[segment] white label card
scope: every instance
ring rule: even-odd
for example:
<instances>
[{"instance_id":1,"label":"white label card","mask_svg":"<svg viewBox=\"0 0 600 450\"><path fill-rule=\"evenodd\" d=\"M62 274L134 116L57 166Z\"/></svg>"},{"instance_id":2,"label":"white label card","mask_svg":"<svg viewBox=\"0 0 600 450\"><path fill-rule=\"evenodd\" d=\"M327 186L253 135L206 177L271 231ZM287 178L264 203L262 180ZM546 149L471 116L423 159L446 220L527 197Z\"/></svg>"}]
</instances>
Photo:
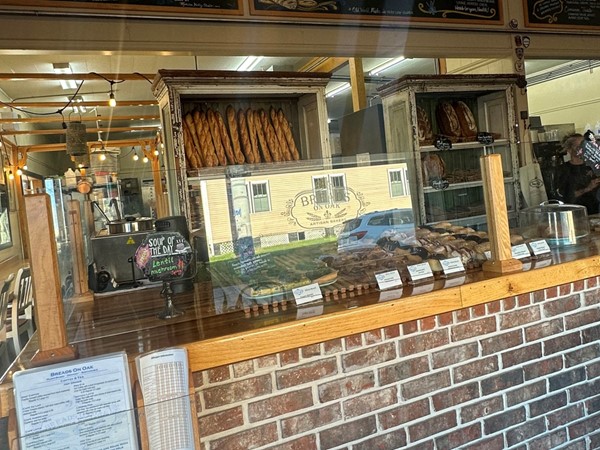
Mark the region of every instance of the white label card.
<instances>
[{"instance_id":1,"label":"white label card","mask_svg":"<svg viewBox=\"0 0 600 450\"><path fill-rule=\"evenodd\" d=\"M433 278L433 273L430 265L426 262L422 263L407 266L409 273L410 277L412 281L415 281L428 278Z\"/></svg>"},{"instance_id":2,"label":"white label card","mask_svg":"<svg viewBox=\"0 0 600 450\"><path fill-rule=\"evenodd\" d=\"M488 250L484 252L484 254L487 260L491 260L492 254L491 256L491 252L492 251Z\"/></svg>"},{"instance_id":3,"label":"white label card","mask_svg":"<svg viewBox=\"0 0 600 450\"><path fill-rule=\"evenodd\" d=\"M552 252L548 244L545 240L540 240L538 241L534 241L529 243L529 245L535 256L545 254Z\"/></svg>"},{"instance_id":4,"label":"white label card","mask_svg":"<svg viewBox=\"0 0 600 450\"><path fill-rule=\"evenodd\" d=\"M312 283L304 286L292 289L293 294L297 305L303 304L318 300L323 298L321 290L318 283Z\"/></svg>"},{"instance_id":5,"label":"white label card","mask_svg":"<svg viewBox=\"0 0 600 450\"><path fill-rule=\"evenodd\" d=\"M446 259L440 261L444 274L448 275L451 274L465 271L464 265L459 257L450 258Z\"/></svg>"},{"instance_id":6,"label":"white label card","mask_svg":"<svg viewBox=\"0 0 600 450\"><path fill-rule=\"evenodd\" d=\"M523 259L531 257L531 254L526 244L520 244L518 245L512 246L511 250L512 254L512 257L518 259Z\"/></svg>"},{"instance_id":7,"label":"white label card","mask_svg":"<svg viewBox=\"0 0 600 450\"><path fill-rule=\"evenodd\" d=\"M298 308L297 313L297 319L303 319L316 316L322 315L324 310L324 306L322 304L320 305L312 306L308 307Z\"/></svg>"},{"instance_id":8,"label":"white label card","mask_svg":"<svg viewBox=\"0 0 600 450\"><path fill-rule=\"evenodd\" d=\"M398 270L393 270L391 271L376 273L375 276L380 290L384 290L402 285L402 281Z\"/></svg>"},{"instance_id":9,"label":"white label card","mask_svg":"<svg viewBox=\"0 0 600 450\"><path fill-rule=\"evenodd\" d=\"M403 289L401 288L399 289L393 289L380 292L379 298L379 302L383 302L393 300L397 300L401 298L402 297Z\"/></svg>"}]
</instances>

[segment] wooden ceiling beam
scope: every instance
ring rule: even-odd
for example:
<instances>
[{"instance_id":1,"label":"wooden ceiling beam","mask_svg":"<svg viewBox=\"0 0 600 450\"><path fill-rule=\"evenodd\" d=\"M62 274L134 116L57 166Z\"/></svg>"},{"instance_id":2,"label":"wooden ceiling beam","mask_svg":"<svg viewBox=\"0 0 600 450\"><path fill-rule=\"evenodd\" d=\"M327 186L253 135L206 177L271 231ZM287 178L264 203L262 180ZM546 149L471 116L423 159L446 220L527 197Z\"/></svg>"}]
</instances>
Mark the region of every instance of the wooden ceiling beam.
<instances>
[{"instance_id":1,"label":"wooden ceiling beam","mask_svg":"<svg viewBox=\"0 0 600 450\"><path fill-rule=\"evenodd\" d=\"M99 142L88 142L88 147L92 148L104 146L107 147L123 147L135 145L138 146L150 146L155 141L152 139L125 139L123 140L110 140ZM66 151L66 143L57 143L55 144L38 144L27 146L18 146L17 149L24 153L29 153L55 151Z\"/></svg>"},{"instance_id":2,"label":"wooden ceiling beam","mask_svg":"<svg viewBox=\"0 0 600 450\"><path fill-rule=\"evenodd\" d=\"M331 73L347 63L348 63L349 59L340 57L317 57L312 59L298 70L301 72L320 72Z\"/></svg>"},{"instance_id":3,"label":"wooden ceiling beam","mask_svg":"<svg viewBox=\"0 0 600 450\"><path fill-rule=\"evenodd\" d=\"M142 121L147 120L159 120L159 115L127 115L119 116L115 115L109 116L89 116L83 115L75 121L82 122L109 121L128 120L138 120ZM35 117L33 118L14 118L0 119L0 124L36 123L61 123L66 121L60 117Z\"/></svg>"},{"instance_id":4,"label":"wooden ceiling beam","mask_svg":"<svg viewBox=\"0 0 600 450\"><path fill-rule=\"evenodd\" d=\"M0 102L0 106L11 108L61 108L65 106L66 102ZM157 106L157 100L121 100L117 99L117 107L124 106L128 106L132 107L139 106ZM84 106L89 108L98 107L108 107L108 101L84 101L82 102L72 103L73 106Z\"/></svg>"},{"instance_id":5,"label":"wooden ceiling beam","mask_svg":"<svg viewBox=\"0 0 600 450\"><path fill-rule=\"evenodd\" d=\"M156 74L126 73L122 74L116 73L73 73L69 74L55 73L0 73L0 80L4 80L15 81L37 79L44 80L54 80L58 81L63 80L97 80L109 82L126 81L141 81L152 82L152 81Z\"/></svg>"},{"instance_id":6,"label":"wooden ceiling beam","mask_svg":"<svg viewBox=\"0 0 600 450\"><path fill-rule=\"evenodd\" d=\"M132 127L119 127L97 128L89 128L85 131L90 134L99 132L104 133L118 132L141 131L156 131L162 128L158 125L155 126L151 125L146 126ZM17 135L58 135L66 133L66 129L41 130L6 130L0 131L0 135L4 136Z\"/></svg>"}]
</instances>

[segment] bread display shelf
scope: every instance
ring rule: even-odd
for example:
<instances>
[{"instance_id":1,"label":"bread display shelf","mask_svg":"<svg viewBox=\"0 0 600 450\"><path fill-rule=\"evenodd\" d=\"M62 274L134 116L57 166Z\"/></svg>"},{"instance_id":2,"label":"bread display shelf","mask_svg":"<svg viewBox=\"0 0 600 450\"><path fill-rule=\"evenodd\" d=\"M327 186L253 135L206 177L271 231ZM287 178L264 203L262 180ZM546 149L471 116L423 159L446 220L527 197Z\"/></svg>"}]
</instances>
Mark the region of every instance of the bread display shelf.
<instances>
[{"instance_id":1,"label":"bread display shelf","mask_svg":"<svg viewBox=\"0 0 600 450\"><path fill-rule=\"evenodd\" d=\"M418 213L417 224L425 224L440 220L458 220L475 228L485 227L486 217L484 213L483 186L481 174L480 158L489 153L501 154L507 198L511 213L520 210L520 192L516 176L519 166L515 132L512 126L516 121L516 109L514 95L517 75L487 75L409 75L389 83L378 89L381 96L384 112L387 148L405 152L414 151L414 176L411 180L410 190L414 197L413 204ZM493 143L485 145L476 140L478 133L485 133L494 139ZM442 149L444 142L437 140L445 136L451 143L451 148Z\"/></svg>"},{"instance_id":2,"label":"bread display shelf","mask_svg":"<svg viewBox=\"0 0 600 450\"><path fill-rule=\"evenodd\" d=\"M153 83L153 89L162 113L166 151L167 187L173 212L190 217L188 186L188 176L204 176L198 172L208 170L208 174L223 172L215 169L228 166L261 165L316 159L326 159L331 156L324 89L331 75L323 73L160 70Z\"/></svg>"}]
</instances>

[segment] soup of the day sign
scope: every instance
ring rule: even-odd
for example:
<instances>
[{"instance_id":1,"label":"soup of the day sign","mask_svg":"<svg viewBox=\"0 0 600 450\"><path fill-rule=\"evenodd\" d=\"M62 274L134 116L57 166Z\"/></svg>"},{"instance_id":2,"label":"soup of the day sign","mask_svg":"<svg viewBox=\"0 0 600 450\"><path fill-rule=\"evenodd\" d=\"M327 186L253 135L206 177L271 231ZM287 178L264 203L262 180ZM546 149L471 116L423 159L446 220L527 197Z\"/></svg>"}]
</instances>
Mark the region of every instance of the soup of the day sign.
<instances>
[{"instance_id":1,"label":"soup of the day sign","mask_svg":"<svg viewBox=\"0 0 600 450\"><path fill-rule=\"evenodd\" d=\"M148 234L137 249L135 255L135 263L150 280L166 280L182 277L192 259L192 250L190 245L184 237L178 232L158 232Z\"/></svg>"}]
</instances>

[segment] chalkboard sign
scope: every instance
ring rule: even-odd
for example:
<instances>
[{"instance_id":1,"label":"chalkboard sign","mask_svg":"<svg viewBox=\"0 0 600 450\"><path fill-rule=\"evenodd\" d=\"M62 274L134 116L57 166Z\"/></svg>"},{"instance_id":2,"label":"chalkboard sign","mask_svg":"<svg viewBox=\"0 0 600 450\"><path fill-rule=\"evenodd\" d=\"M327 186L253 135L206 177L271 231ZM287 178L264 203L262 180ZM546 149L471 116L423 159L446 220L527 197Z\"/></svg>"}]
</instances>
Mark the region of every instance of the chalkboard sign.
<instances>
[{"instance_id":1,"label":"chalkboard sign","mask_svg":"<svg viewBox=\"0 0 600 450\"><path fill-rule=\"evenodd\" d=\"M600 1L562 0L528 0L524 2L526 10L526 25L534 27L547 27L558 28L562 27L571 28L577 28L596 27L600 26Z\"/></svg>"},{"instance_id":2,"label":"chalkboard sign","mask_svg":"<svg viewBox=\"0 0 600 450\"><path fill-rule=\"evenodd\" d=\"M371 18L376 19L391 19L409 21L428 21L442 23L470 23L503 24L502 4L501 0L424 0L420 1L394 0L251 0L251 14L261 15L323 17L359 19Z\"/></svg>"},{"instance_id":3,"label":"chalkboard sign","mask_svg":"<svg viewBox=\"0 0 600 450\"><path fill-rule=\"evenodd\" d=\"M191 14L210 14L212 13L241 15L243 12L240 4L241 0L34 0L27 2L27 6L55 8L75 8L80 11L95 12L134 12L137 14L146 15L160 13L170 13L181 14L184 10L186 15ZM17 0L5 0L1 2L4 5L13 5L24 6Z\"/></svg>"},{"instance_id":4,"label":"chalkboard sign","mask_svg":"<svg viewBox=\"0 0 600 450\"><path fill-rule=\"evenodd\" d=\"M580 147L577 152L584 161L585 164L590 167L596 176L600 176L600 148L596 141L592 141L584 139L580 145Z\"/></svg>"},{"instance_id":5,"label":"chalkboard sign","mask_svg":"<svg viewBox=\"0 0 600 450\"><path fill-rule=\"evenodd\" d=\"M138 268L152 281L160 281L176 279L182 277L192 260L192 256L193 252L190 245L180 233L176 232L156 232L148 234L137 249L135 255L135 262Z\"/></svg>"}]
</instances>

